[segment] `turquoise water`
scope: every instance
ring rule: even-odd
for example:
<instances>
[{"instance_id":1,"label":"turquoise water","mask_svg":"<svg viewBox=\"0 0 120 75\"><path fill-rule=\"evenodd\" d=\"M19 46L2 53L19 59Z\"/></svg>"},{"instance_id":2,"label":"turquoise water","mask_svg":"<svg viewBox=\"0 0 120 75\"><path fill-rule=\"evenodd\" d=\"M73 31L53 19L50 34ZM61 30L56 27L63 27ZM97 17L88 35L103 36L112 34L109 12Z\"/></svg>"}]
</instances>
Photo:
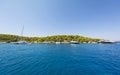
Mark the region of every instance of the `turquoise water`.
<instances>
[{"instance_id":1,"label":"turquoise water","mask_svg":"<svg viewBox=\"0 0 120 75\"><path fill-rule=\"evenodd\" d=\"M23 45L5 44L0 44L0 75L120 75L120 44L81 44L77 45L71 44L73 45L67 44L29 44Z\"/></svg>"}]
</instances>

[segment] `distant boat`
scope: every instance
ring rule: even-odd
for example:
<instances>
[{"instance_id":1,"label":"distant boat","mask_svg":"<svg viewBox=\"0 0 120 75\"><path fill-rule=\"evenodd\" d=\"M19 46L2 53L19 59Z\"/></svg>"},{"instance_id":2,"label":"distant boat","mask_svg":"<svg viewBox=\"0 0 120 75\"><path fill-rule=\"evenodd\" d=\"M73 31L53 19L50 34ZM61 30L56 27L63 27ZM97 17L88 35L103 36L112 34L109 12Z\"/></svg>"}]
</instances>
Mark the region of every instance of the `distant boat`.
<instances>
[{"instance_id":1,"label":"distant boat","mask_svg":"<svg viewBox=\"0 0 120 75\"><path fill-rule=\"evenodd\" d=\"M115 41L105 40L100 40L99 43L106 44L111 44L115 43Z\"/></svg>"},{"instance_id":2,"label":"distant boat","mask_svg":"<svg viewBox=\"0 0 120 75\"><path fill-rule=\"evenodd\" d=\"M56 44L60 44L62 42L55 42Z\"/></svg>"},{"instance_id":3,"label":"distant boat","mask_svg":"<svg viewBox=\"0 0 120 75\"><path fill-rule=\"evenodd\" d=\"M0 44L5 44L7 42L0 42Z\"/></svg>"},{"instance_id":4,"label":"distant boat","mask_svg":"<svg viewBox=\"0 0 120 75\"><path fill-rule=\"evenodd\" d=\"M10 42L13 44L29 44L27 42L23 40L23 36L24 26L23 26L20 38L20 41L16 42Z\"/></svg>"},{"instance_id":5,"label":"distant boat","mask_svg":"<svg viewBox=\"0 0 120 75\"><path fill-rule=\"evenodd\" d=\"M58 41L54 43L59 44L61 43L59 37L57 35L57 39Z\"/></svg>"},{"instance_id":6,"label":"distant boat","mask_svg":"<svg viewBox=\"0 0 120 75\"><path fill-rule=\"evenodd\" d=\"M70 44L79 44L79 42L77 41L70 41Z\"/></svg>"},{"instance_id":7,"label":"distant boat","mask_svg":"<svg viewBox=\"0 0 120 75\"><path fill-rule=\"evenodd\" d=\"M27 44L27 42L25 41L20 41L16 42L10 42L13 44Z\"/></svg>"}]
</instances>

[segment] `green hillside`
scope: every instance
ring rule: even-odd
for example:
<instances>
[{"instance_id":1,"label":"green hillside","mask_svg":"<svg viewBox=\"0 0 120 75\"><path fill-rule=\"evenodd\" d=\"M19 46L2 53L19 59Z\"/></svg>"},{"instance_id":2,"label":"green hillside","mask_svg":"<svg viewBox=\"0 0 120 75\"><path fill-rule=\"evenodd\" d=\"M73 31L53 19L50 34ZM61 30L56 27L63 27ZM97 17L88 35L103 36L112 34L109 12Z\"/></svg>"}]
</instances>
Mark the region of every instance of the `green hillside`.
<instances>
[{"instance_id":1,"label":"green hillside","mask_svg":"<svg viewBox=\"0 0 120 75\"><path fill-rule=\"evenodd\" d=\"M68 42L73 41L71 40L77 41L81 43L87 42L85 43L92 42L98 42L100 39L91 38L82 36L74 35L56 35L54 36L40 37L22 37L22 40L32 43L33 42ZM16 35L2 34L0 34L0 42L9 42L7 43L12 42L16 42L21 40L21 37Z\"/></svg>"}]
</instances>

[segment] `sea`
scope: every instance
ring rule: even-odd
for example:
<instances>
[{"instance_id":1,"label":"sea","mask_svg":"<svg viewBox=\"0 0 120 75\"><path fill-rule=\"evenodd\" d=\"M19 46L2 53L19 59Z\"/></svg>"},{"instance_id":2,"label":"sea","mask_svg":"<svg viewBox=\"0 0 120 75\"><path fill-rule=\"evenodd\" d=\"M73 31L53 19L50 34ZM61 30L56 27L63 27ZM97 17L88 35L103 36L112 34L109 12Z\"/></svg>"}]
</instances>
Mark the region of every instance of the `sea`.
<instances>
[{"instance_id":1,"label":"sea","mask_svg":"<svg viewBox=\"0 0 120 75\"><path fill-rule=\"evenodd\" d=\"M0 75L120 75L120 44L23 44L0 44Z\"/></svg>"}]
</instances>

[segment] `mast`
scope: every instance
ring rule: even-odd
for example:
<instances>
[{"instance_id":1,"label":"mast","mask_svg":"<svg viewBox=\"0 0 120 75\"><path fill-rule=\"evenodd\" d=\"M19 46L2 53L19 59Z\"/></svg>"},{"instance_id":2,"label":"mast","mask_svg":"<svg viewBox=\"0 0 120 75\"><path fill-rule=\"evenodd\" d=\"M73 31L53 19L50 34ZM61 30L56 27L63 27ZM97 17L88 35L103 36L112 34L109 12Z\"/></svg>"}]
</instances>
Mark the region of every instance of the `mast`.
<instances>
[{"instance_id":1,"label":"mast","mask_svg":"<svg viewBox=\"0 0 120 75\"><path fill-rule=\"evenodd\" d=\"M24 26L23 24L21 35L23 37Z\"/></svg>"},{"instance_id":2,"label":"mast","mask_svg":"<svg viewBox=\"0 0 120 75\"><path fill-rule=\"evenodd\" d=\"M23 25L20 37L22 38L19 40L23 41L23 35L24 29L24 25Z\"/></svg>"}]
</instances>

